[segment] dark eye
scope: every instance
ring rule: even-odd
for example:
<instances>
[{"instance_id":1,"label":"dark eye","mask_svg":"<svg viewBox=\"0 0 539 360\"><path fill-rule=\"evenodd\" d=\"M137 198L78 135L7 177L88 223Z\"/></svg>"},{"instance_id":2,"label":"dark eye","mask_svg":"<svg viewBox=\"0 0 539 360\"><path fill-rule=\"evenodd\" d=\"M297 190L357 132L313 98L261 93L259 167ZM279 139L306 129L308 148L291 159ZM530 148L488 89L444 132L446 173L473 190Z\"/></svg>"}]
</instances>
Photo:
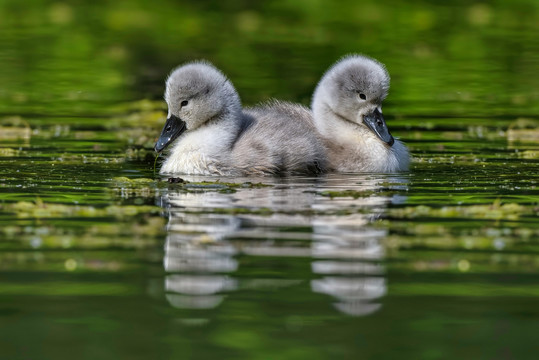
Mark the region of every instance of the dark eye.
<instances>
[{"instance_id":1,"label":"dark eye","mask_svg":"<svg viewBox=\"0 0 539 360\"><path fill-rule=\"evenodd\" d=\"M366 95L362 93L359 93L359 97L363 100L366 100Z\"/></svg>"},{"instance_id":2,"label":"dark eye","mask_svg":"<svg viewBox=\"0 0 539 360\"><path fill-rule=\"evenodd\" d=\"M189 101L185 100L181 102L181 106L183 107L189 104L188 103L188 102Z\"/></svg>"}]
</instances>

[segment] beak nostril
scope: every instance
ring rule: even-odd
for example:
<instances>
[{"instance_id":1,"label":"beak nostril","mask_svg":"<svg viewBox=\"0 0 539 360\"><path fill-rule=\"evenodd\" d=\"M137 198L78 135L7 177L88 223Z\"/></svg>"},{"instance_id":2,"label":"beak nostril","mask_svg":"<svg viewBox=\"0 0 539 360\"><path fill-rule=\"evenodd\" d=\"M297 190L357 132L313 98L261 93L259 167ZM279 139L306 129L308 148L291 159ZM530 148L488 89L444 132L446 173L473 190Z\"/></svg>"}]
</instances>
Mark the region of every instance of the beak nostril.
<instances>
[{"instance_id":1,"label":"beak nostril","mask_svg":"<svg viewBox=\"0 0 539 360\"><path fill-rule=\"evenodd\" d=\"M186 129L186 125L184 121L173 115L171 115L166 121L159 138L157 141L157 145L158 151L162 151L173 141L183 133Z\"/></svg>"}]
</instances>

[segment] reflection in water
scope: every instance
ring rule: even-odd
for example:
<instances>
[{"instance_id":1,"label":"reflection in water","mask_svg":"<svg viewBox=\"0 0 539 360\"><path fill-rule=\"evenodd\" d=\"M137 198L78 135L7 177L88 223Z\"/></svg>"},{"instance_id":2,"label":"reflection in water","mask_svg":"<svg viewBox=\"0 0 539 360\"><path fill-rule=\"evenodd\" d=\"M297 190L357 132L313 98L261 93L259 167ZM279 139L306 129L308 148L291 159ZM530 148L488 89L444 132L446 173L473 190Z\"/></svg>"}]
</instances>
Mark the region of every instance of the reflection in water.
<instances>
[{"instance_id":1,"label":"reflection in water","mask_svg":"<svg viewBox=\"0 0 539 360\"><path fill-rule=\"evenodd\" d=\"M375 311L381 306L375 300L383 296L386 292L386 278L380 277L384 272L383 266L375 262L384 258L384 249L380 241L386 236L386 231L381 231L368 228L368 223L363 215L357 214L343 219L334 218L317 220L314 227L313 257L333 260L313 261L311 265L313 273L327 275L323 278L310 282L313 291L331 295L337 299L335 307L346 314L353 315L365 315Z\"/></svg>"},{"instance_id":2,"label":"reflection in water","mask_svg":"<svg viewBox=\"0 0 539 360\"><path fill-rule=\"evenodd\" d=\"M239 226L239 219L232 216L208 213L209 210L229 206L226 195L212 192L190 193L169 191L163 198L163 203L169 212L168 234L165 245L164 267L168 274L165 281L166 296L171 305L181 308L213 308L222 302L223 298L222 292L235 289L237 285L235 280L225 274L235 271L238 267L238 263L233 257L238 251L224 238L229 234L233 233Z\"/></svg>"},{"instance_id":3,"label":"reflection in water","mask_svg":"<svg viewBox=\"0 0 539 360\"><path fill-rule=\"evenodd\" d=\"M381 242L387 236L387 231L374 228L371 224L391 200L386 196L378 195L382 182L402 185L403 178L370 178L366 176L334 176L315 180L299 178L285 179L258 179L266 184L271 183L271 187L255 188L240 188L234 194L208 190L187 192L183 189L169 189L161 198L161 205L169 215L164 260L166 298L172 306L180 308L213 309L224 300L226 294L240 288L271 288L291 286L301 283L303 279L237 279L232 276L240 268L236 255L276 257L306 257L311 259L311 269L315 279L310 281L311 291L331 296L336 309L348 315L365 315L377 311L381 306L378 300L386 294L387 286L382 261L384 257L384 247ZM189 177L188 182L216 181L212 178ZM355 197L340 197L338 191L353 190ZM234 182L250 181L254 179L234 179ZM333 192L334 199L326 196L328 191Z\"/></svg>"}]
</instances>

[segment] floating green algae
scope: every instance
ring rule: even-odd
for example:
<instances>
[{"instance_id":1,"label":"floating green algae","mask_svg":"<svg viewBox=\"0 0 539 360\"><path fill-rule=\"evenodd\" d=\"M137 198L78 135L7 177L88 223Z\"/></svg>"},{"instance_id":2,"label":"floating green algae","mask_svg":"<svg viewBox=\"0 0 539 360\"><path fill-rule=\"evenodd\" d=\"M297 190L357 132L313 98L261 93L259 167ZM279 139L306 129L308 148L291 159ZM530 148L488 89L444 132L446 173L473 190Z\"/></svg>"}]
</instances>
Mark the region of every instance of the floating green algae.
<instances>
[{"instance_id":1,"label":"floating green algae","mask_svg":"<svg viewBox=\"0 0 539 360\"><path fill-rule=\"evenodd\" d=\"M20 150L11 148L0 148L0 157L12 157L19 156L21 152ZM0 130L1 132L1 128Z\"/></svg>"},{"instance_id":2,"label":"floating green algae","mask_svg":"<svg viewBox=\"0 0 539 360\"><path fill-rule=\"evenodd\" d=\"M139 214L157 214L162 209L156 206L111 205L102 207L75 205L43 202L41 199L37 198L34 202L24 201L13 203L0 204L0 209L2 212L13 213L19 218L34 218L39 219L44 218L67 217L113 217L120 218L138 215Z\"/></svg>"},{"instance_id":3,"label":"floating green algae","mask_svg":"<svg viewBox=\"0 0 539 360\"><path fill-rule=\"evenodd\" d=\"M537 144L539 141L539 121L534 119L526 118L519 118L510 124L507 133L507 138L509 142L514 142L533 143Z\"/></svg>"},{"instance_id":4,"label":"floating green algae","mask_svg":"<svg viewBox=\"0 0 539 360\"><path fill-rule=\"evenodd\" d=\"M190 182L180 178L169 178L165 181L158 179L140 178L115 177L112 181L112 185L110 189L113 193L118 194L136 196L146 196L144 197L154 196L162 189L169 188L182 191L189 192L216 191L223 193L233 193L240 189L254 189L274 186L269 184L246 182L239 183L227 182L222 182L218 179L215 181Z\"/></svg>"},{"instance_id":5,"label":"floating green algae","mask_svg":"<svg viewBox=\"0 0 539 360\"><path fill-rule=\"evenodd\" d=\"M20 116L12 116L10 117L0 118L0 140L29 140L31 136L31 129L29 123Z\"/></svg>"},{"instance_id":6,"label":"floating green algae","mask_svg":"<svg viewBox=\"0 0 539 360\"><path fill-rule=\"evenodd\" d=\"M515 203L509 203L503 204L499 201L495 201L494 203L487 205L446 206L438 207L433 207L424 205L414 206L410 206L399 208L388 209L388 214L390 217L401 218L435 217L444 218L468 218L479 219L502 220L518 220L521 216L537 214L538 210L531 207L522 205Z\"/></svg>"},{"instance_id":7,"label":"floating green algae","mask_svg":"<svg viewBox=\"0 0 539 360\"><path fill-rule=\"evenodd\" d=\"M335 191L331 191L329 190L314 192L318 195L331 198L331 199L335 198L348 197L355 199L368 197L376 193L375 191L371 190L354 190L346 189L348 190Z\"/></svg>"}]
</instances>

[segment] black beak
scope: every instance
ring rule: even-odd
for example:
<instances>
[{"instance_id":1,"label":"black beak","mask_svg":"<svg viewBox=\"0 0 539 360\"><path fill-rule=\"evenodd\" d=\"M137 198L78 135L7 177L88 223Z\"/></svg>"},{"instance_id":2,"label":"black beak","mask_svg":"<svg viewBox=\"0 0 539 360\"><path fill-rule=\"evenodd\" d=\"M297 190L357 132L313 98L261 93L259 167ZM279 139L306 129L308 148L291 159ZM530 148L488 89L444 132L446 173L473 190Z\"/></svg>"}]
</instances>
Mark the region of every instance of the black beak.
<instances>
[{"instance_id":1,"label":"black beak","mask_svg":"<svg viewBox=\"0 0 539 360\"><path fill-rule=\"evenodd\" d=\"M176 116L172 115L167 119L159 138L156 143L154 148L157 153L162 151L172 142L186 130L186 123Z\"/></svg>"},{"instance_id":2,"label":"black beak","mask_svg":"<svg viewBox=\"0 0 539 360\"><path fill-rule=\"evenodd\" d=\"M391 146L394 144L394 138L390 133L383 116L376 108L373 113L364 116L364 122L369 128L372 131L384 142Z\"/></svg>"}]
</instances>

